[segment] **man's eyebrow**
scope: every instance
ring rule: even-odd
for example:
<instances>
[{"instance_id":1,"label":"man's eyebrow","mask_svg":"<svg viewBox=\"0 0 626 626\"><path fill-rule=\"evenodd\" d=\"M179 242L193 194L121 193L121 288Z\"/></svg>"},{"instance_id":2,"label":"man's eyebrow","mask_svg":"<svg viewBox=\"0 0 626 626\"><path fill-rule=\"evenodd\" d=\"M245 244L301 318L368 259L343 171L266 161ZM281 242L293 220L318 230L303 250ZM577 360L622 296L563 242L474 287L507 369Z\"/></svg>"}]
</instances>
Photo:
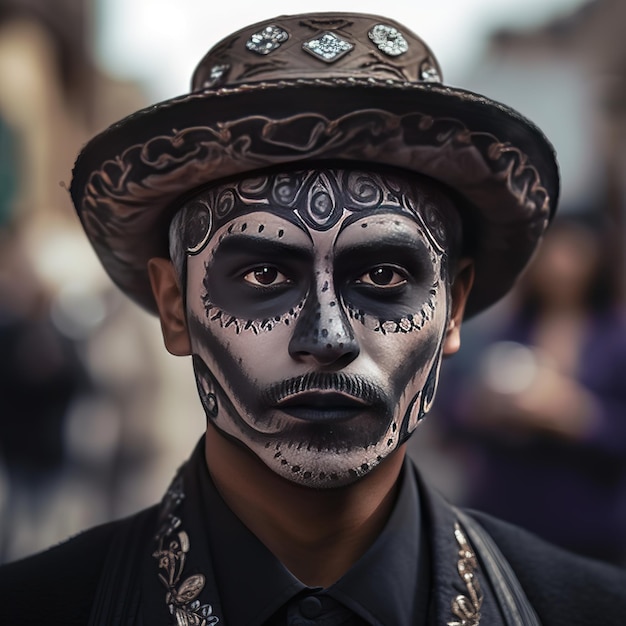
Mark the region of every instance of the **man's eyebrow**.
<instances>
[{"instance_id":1,"label":"man's eyebrow","mask_svg":"<svg viewBox=\"0 0 626 626\"><path fill-rule=\"evenodd\" d=\"M373 252L408 252L418 256L428 252L429 248L423 241L414 237L407 233L396 233L386 235L378 236L374 238L364 239L346 244L341 244L337 245L336 259L345 255L360 254L367 254Z\"/></svg>"},{"instance_id":2,"label":"man's eyebrow","mask_svg":"<svg viewBox=\"0 0 626 626\"><path fill-rule=\"evenodd\" d=\"M294 259L304 261L309 261L313 259L313 250L306 246L290 244L288 243L264 238L253 235L230 235L219 243L215 250L215 258L227 254L241 254L259 256L270 256L274 258L288 257Z\"/></svg>"}]
</instances>

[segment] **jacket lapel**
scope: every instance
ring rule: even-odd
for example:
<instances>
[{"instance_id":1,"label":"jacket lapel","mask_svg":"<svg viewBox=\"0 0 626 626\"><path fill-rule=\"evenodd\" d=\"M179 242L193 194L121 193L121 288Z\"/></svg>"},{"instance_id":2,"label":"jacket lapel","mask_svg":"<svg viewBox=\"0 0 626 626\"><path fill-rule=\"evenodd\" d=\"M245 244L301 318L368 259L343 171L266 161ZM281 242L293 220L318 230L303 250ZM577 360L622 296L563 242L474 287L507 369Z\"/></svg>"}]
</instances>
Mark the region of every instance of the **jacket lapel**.
<instances>
[{"instance_id":1,"label":"jacket lapel","mask_svg":"<svg viewBox=\"0 0 626 626\"><path fill-rule=\"evenodd\" d=\"M431 553L431 599L427 624L434 626L497 626L504 624L490 584L472 546L457 519L453 507L438 493L427 485L415 469L422 499L424 531L427 535Z\"/></svg>"}]
</instances>

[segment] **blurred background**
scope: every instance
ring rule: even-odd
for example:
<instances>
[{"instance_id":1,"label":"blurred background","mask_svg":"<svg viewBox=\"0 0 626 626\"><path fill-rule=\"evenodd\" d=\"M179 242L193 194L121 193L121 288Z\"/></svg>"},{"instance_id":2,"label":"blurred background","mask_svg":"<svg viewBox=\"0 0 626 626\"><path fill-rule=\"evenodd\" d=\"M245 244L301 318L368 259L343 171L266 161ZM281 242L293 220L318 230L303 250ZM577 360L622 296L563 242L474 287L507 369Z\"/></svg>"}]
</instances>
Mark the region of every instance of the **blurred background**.
<instances>
[{"instance_id":1,"label":"blurred background","mask_svg":"<svg viewBox=\"0 0 626 626\"><path fill-rule=\"evenodd\" d=\"M449 499L502 516L573 550L626 565L626 325L624 321L624 213L626 205L626 41L622 34L626 13L624 0L438 0L434 2L393 1L389 6L364 0L300 2L271 0L262 3L239 0L221 5L203 0L0 0L0 563L35 552L92 525L129 514L159 500L176 468L185 460L204 427L189 360L170 357L163 348L157 321L130 303L109 284L80 229L67 192L74 158L87 139L119 118L153 102L186 93L194 66L212 44L239 27L274 15L311 10L344 10L388 14L418 32L433 48L443 68L445 82L489 95L520 110L544 130L557 149L563 176L562 216L526 275L508 299L466 325L461 353L444 364L440 390L432 413L410 442L410 452L431 480Z\"/></svg>"}]
</instances>

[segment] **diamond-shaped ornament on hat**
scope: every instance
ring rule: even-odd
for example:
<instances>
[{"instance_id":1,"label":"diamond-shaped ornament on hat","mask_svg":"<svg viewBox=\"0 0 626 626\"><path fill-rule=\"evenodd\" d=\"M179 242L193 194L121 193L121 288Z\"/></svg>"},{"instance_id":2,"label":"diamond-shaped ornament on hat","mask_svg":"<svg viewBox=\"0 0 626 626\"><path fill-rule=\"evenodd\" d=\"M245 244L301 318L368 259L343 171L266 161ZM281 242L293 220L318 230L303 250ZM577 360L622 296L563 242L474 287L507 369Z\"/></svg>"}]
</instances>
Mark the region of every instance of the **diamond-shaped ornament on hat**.
<instances>
[{"instance_id":1,"label":"diamond-shaped ornament on hat","mask_svg":"<svg viewBox=\"0 0 626 626\"><path fill-rule=\"evenodd\" d=\"M442 79L437 69L426 59L420 66L419 74L422 81L427 82L442 82Z\"/></svg>"},{"instance_id":2,"label":"diamond-shaped ornament on hat","mask_svg":"<svg viewBox=\"0 0 626 626\"><path fill-rule=\"evenodd\" d=\"M203 82L202 87L206 89L215 87L222 83L227 73L230 68L230 64L216 64L211 67L208 78Z\"/></svg>"},{"instance_id":3,"label":"diamond-shaped ornament on hat","mask_svg":"<svg viewBox=\"0 0 626 626\"><path fill-rule=\"evenodd\" d=\"M328 31L319 36L307 41L302 44L304 50L305 50L317 58L327 63L334 62L352 50L355 46L332 32Z\"/></svg>"},{"instance_id":4,"label":"diamond-shaped ornament on hat","mask_svg":"<svg viewBox=\"0 0 626 626\"><path fill-rule=\"evenodd\" d=\"M285 30L273 25L269 25L262 30L252 35L246 43L246 48L251 51L261 55L266 55L280 47L280 45L288 39L289 35Z\"/></svg>"},{"instance_id":5,"label":"diamond-shaped ornament on hat","mask_svg":"<svg viewBox=\"0 0 626 626\"><path fill-rule=\"evenodd\" d=\"M402 34L397 28L383 24L377 24L368 31L369 38L373 41L382 52L390 56L398 56L408 51L408 43Z\"/></svg>"}]
</instances>

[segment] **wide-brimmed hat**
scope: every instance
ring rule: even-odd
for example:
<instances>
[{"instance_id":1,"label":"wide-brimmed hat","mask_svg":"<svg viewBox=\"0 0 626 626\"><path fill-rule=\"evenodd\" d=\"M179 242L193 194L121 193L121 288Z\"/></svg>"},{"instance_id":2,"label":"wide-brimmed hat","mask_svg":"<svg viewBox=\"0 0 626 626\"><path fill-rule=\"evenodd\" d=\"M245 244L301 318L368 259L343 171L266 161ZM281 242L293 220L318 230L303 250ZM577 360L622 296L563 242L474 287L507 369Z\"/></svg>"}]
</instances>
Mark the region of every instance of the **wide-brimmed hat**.
<instances>
[{"instance_id":1,"label":"wide-brimmed hat","mask_svg":"<svg viewBox=\"0 0 626 626\"><path fill-rule=\"evenodd\" d=\"M472 92L444 85L439 64L426 44L405 26L385 17L347 13L316 13L279 17L249 26L223 39L206 54L194 73L191 93L142 109L106 129L85 145L76 162L70 193L84 228L108 274L121 289L149 311L156 312L146 268L149 257L168 257L168 226L184 195L213 181L282 164L323 160L359 162L365 167L389 166L426 175L452 188L467 200L476 235L475 251L476 279L467 307L468 316L482 310L506 293L527 263L554 212L559 190L558 168L551 144L534 124L509 107Z\"/></svg>"}]
</instances>

